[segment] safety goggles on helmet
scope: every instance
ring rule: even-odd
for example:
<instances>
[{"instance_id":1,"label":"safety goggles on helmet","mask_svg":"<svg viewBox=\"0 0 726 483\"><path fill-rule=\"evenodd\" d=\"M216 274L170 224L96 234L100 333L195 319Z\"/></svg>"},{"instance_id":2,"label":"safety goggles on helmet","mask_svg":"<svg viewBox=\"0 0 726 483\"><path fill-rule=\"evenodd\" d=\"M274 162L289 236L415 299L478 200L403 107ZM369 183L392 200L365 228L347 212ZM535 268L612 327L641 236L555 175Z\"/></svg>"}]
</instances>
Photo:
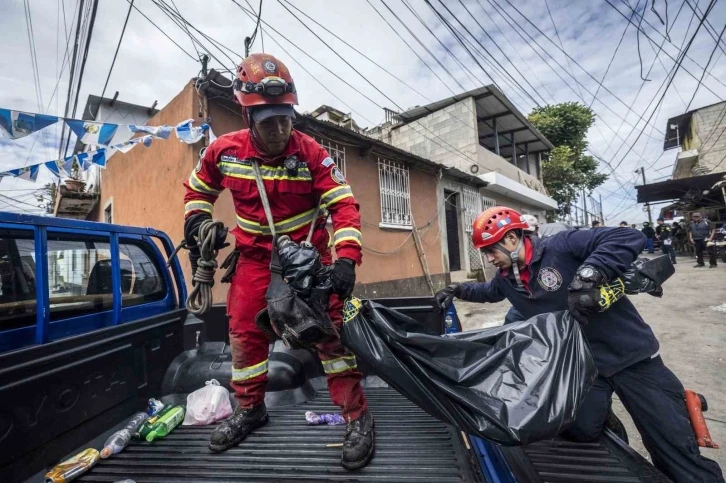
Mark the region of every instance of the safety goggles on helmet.
<instances>
[{"instance_id":1,"label":"safety goggles on helmet","mask_svg":"<svg viewBox=\"0 0 726 483\"><path fill-rule=\"evenodd\" d=\"M233 89L241 92L245 94L258 94L269 97L274 97L283 95L287 93L296 93L295 87L292 82L287 82L282 78L275 76L269 76L264 78L258 83L252 82L250 81L244 82L236 78L233 84Z\"/></svg>"}]
</instances>

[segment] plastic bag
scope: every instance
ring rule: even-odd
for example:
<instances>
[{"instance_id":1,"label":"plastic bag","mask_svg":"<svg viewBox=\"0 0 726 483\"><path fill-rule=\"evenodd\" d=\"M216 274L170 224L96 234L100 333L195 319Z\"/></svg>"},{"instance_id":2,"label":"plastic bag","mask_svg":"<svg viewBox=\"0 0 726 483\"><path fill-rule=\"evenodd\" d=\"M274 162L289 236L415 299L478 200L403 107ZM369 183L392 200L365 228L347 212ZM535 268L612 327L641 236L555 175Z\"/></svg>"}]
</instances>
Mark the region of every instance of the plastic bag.
<instances>
[{"instance_id":1,"label":"plastic bag","mask_svg":"<svg viewBox=\"0 0 726 483\"><path fill-rule=\"evenodd\" d=\"M344 309L342 341L356 356L357 360L418 406L436 418L467 433L489 439L504 445L522 445L555 436L574 420L576 411L597 375L596 366L578 323L566 312L542 314L527 320L489 329L439 336L424 334L421 325L406 315L372 302L362 303L356 299L348 299Z\"/></svg>"},{"instance_id":2,"label":"plastic bag","mask_svg":"<svg viewBox=\"0 0 726 483\"><path fill-rule=\"evenodd\" d=\"M232 414L232 408L229 399L229 392L224 386L223 388L215 378L206 382L204 387L189 394L187 398L187 403L186 412L183 425L207 425L227 417Z\"/></svg>"},{"instance_id":3,"label":"plastic bag","mask_svg":"<svg viewBox=\"0 0 726 483\"><path fill-rule=\"evenodd\" d=\"M663 294L662 284L667 280L676 272L668 254L650 259L646 258L637 258L631 265L629 269L622 274L621 278L623 278L625 293L632 295L639 293L646 293L660 298Z\"/></svg>"}]
</instances>

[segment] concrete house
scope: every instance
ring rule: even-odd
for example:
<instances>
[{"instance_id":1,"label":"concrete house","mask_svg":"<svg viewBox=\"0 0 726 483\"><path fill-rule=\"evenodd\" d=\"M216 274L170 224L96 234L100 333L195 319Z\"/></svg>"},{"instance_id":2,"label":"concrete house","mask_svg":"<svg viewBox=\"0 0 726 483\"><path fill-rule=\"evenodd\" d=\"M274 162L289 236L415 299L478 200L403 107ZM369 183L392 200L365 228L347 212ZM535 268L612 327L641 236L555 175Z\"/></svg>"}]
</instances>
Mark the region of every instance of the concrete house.
<instances>
[{"instance_id":1,"label":"concrete house","mask_svg":"<svg viewBox=\"0 0 726 483\"><path fill-rule=\"evenodd\" d=\"M680 148L673 171L672 180L726 171L726 102L721 102L708 106L699 108L669 119L667 125L664 149Z\"/></svg>"},{"instance_id":2,"label":"concrete house","mask_svg":"<svg viewBox=\"0 0 726 483\"><path fill-rule=\"evenodd\" d=\"M392 145L453 169L469 173L485 182L486 186L474 193L442 179L441 194L447 201L447 213L442 234L444 238L445 261L451 272L460 271L470 273L482 268L480 260L466 235L471 223L470 216L482 207L506 205L545 221L545 213L557 208L557 202L549 196L542 182L541 159L543 154L554 147L495 86L486 86L397 114L387 112L387 122L367 133Z\"/></svg>"}]
</instances>

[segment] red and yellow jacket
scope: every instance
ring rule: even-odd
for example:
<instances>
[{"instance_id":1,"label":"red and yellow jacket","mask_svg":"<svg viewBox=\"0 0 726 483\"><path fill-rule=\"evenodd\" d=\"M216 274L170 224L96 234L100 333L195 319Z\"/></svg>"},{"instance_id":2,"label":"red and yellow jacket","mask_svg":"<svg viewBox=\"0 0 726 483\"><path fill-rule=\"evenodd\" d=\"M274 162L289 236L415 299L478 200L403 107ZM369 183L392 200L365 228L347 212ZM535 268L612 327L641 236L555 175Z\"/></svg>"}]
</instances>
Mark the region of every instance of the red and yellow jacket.
<instances>
[{"instance_id":1,"label":"red and yellow jacket","mask_svg":"<svg viewBox=\"0 0 726 483\"><path fill-rule=\"evenodd\" d=\"M185 184L185 217L198 211L212 214L213 206L223 188L231 190L238 224L232 231L237 245L243 256L269 260L272 238L257 187L250 159L258 159L269 200L277 234L286 234L297 242L304 241L313 222L318 224L311 241L322 254L326 251L329 243L329 235L325 227L326 214L322 208L318 220L313 220L319 202L331 215L334 232L333 242L337 255L361 263L361 240L359 207L346 180L325 149L309 136L294 129L286 149L281 155L271 158L264 156L253 146L248 129L222 135L211 143L197 166ZM298 169L288 170L284 163L286 159L295 156L298 160Z\"/></svg>"}]
</instances>

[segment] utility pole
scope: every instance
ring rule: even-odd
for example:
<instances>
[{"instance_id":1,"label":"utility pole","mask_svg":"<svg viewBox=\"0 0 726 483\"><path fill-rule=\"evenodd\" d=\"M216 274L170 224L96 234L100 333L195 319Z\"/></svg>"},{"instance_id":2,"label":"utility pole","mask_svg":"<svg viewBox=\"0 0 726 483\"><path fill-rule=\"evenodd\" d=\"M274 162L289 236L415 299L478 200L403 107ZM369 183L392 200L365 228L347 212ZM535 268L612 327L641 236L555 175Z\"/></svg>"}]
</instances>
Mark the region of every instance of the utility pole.
<instances>
[{"instance_id":1,"label":"utility pole","mask_svg":"<svg viewBox=\"0 0 726 483\"><path fill-rule=\"evenodd\" d=\"M582 193L583 202L584 220L584 225L587 226L589 225L588 221L587 200L586 201L587 196L585 191L583 188Z\"/></svg>"},{"instance_id":2,"label":"utility pole","mask_svg":"<svg viewBox=\"0 0 726 483\"><path fill-rule=\"evenodd\" d=\"M643 185L646 185L646 180L644 171L644 167L640 167L633 172L642 174ZM647 209L649 222L652 226L652 217L650 204L646 202L645 205Z\"/></svg>"}]
</instances>

